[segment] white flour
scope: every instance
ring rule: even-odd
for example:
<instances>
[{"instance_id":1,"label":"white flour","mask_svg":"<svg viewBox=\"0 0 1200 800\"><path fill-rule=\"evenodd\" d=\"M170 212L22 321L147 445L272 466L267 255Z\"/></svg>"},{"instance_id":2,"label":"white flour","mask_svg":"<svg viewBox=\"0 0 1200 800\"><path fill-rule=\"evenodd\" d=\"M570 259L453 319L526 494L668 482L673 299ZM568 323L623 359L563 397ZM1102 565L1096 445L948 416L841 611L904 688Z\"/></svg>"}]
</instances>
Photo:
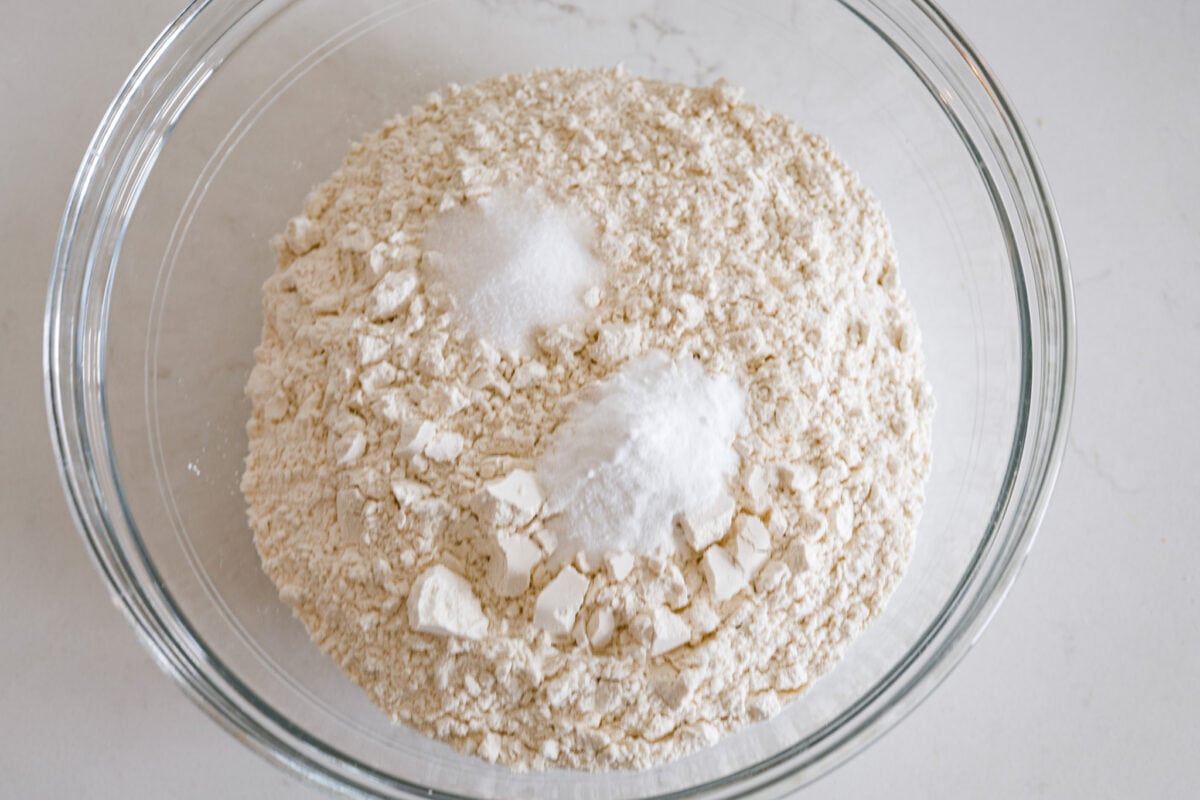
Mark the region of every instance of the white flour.
<instances>
[{"instance_id":1,"label":"white flour","mask_svg":"<svg viewBox=\"0 0 1200 800\"><path fill-rule=\"evenodd\" d=\"M312 193L275 248L280 269L265 284L263 341L247 389L254 406L244 488L263 566L318 644L393 718L486 759L521 768L643 768L715 742L721 734L775 714L836 663L850 640L879 612L908 562L929 464L932 399L922 376L919 336L899 283L888 229L877 204L822 140L751 104L726 84L697 90L633 78L620 72L564 70L498 78L438 95L354 146L341 169ZM744 390L744 423L736 434L728 495L681 517L672 554L563 555L561 521L538 476L560 427L595 398L596 386L654 349ZM478 214L483 198L510 189L537 193L592 224L603 278L580 299L583 307L535 334L525 351L489 344L466 331L452 297L470 289L440 282L445 254L428 252L427 233L441 214Z\"/></svg>"}]
</instances>

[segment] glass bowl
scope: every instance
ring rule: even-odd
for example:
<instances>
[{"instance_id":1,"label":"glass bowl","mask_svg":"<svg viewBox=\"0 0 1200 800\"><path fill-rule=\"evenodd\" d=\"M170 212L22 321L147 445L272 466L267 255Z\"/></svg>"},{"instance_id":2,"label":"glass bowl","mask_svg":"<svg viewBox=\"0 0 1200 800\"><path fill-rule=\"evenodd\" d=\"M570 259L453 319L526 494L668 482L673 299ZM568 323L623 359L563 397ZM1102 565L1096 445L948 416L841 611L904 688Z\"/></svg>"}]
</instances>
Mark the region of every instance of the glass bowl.
<instances>
[{"instance_id":1,"label":"glass bowl","mask_svg":"<svg viewBox=\"0 0 1200 800\"><path fill-rule=\"evenodd\" d=\"M75 518L119 605L159 664L214 718L263 755L329 787L368 796L513 798L780 797L852 756L912 709L967 651L1008 588L1034 537L1060 460L1071 396L1073 319L1068 270L1052 203L1027 139L995 81L953 25L929 3L886 0L727 3L661 0L578 3L525 0L197 0L169 27L139 63L104 117L79 170L61 230L46 315L47 400L62 477ZM260 569L238 487L249 407L242 391L260 333L260 286L274 267L267 240L300 208L306 190L336 169L350 142L443 85L545 66L618 64L637 74L701 85L723 76L746 87L748 97L826 136L880 199L894 229L903 280L923 330L930 379L938 401L927 503L909 572L886 608L833 671L782 713L691 757L644 772L514 774L394 725L316 649Z\"/></svg>"}]
</instances>

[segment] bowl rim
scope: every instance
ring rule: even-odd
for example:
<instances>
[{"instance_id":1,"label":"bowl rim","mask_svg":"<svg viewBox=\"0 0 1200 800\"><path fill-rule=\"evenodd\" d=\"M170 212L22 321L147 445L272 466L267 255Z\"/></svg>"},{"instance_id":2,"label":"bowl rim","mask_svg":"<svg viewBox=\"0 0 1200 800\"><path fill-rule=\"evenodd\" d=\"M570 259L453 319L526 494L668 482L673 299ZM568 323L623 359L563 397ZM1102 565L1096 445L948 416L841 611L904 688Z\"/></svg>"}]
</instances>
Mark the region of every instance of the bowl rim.
<instances>
[{"instance_id":1,"label":"bowl rim","mask_svg":"<svg viewBox=\"0 0 1200 800\"><path fill-rule=\"evenodd\" d=\"M233 46L290 4L290 0L193 0L145 53L108 108L87 149L71 189L57 240L44 320L43 372L47 415L60 478L76 526L116 602L157 664L212 718L265 758L327 788L374 797L460 797L413 784L363 765L302 730L264 702L210 651L177 607L144 548L120 486L106 410L105 367L108 303L124 232L146 178L180 113ZM942 681L976 641L1014 581L1043 518L1062 459L1073 398L1075 363L1074 303L1067 257L1054 204L1033 148L1005 93L966 39L940 9L927 0L835 0L883 39L932 93L974 157L1006 237L1019 308L1022 349L1020 405L1008 470L988 531L945 607L907 654L860 699L812 735L752 766L713 781L656 797L780 797L828 772L866 747L918 705Z\"/></svg>"}]
</instances>

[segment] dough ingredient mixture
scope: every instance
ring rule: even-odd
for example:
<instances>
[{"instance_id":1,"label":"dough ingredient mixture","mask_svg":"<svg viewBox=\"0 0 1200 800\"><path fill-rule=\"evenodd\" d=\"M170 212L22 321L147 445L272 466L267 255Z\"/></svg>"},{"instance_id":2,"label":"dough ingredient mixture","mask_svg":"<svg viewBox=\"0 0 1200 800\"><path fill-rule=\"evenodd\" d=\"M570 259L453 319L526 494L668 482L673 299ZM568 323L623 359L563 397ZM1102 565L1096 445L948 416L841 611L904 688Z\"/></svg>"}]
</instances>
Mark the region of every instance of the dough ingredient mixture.
<instances>
[{"instance_id":1,"label":"dough ingredient mixture","mask_svg":"<svg viewBox=\"0 0 1200 800\"><path fill-rule=\"evenodd\" d=\"M275 244L278 269L264 286L264 334L247 390L253 406L243 487L263 566L316 641L392 718L485 759L519 768L645 768L713 743L723 734L777 713L835 664L852 638L879 612L908 562L929 466L932 407L915 323L900 286L888 228L877 204L821 139L750 103L727 82L703 89L639 79L618 70L549 70L449 88L352 147L341 169L311 193Z\"/></svg>"}]
</instances>

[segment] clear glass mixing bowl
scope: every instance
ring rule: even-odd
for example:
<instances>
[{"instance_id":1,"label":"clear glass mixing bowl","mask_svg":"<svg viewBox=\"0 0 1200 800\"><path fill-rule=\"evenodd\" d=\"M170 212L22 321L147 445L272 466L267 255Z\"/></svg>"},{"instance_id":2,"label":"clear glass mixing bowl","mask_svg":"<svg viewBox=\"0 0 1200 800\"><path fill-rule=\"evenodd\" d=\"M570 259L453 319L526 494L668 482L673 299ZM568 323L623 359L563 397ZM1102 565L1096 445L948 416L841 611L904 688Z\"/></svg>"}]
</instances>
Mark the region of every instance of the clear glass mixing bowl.
<instances>
[{"instance_id":1,"label":"clear glass mixing bowl","mask_svg":"<svg viewBox=\"0 0 1200 800\"><path fill-rule=\"evenodd\" d=\"M1051 202L1027 139L999 88L970 47L940 12L925 2L866 0L731 3L660 0L567 3L548 0L197 0L153 45L114 101L87 152L72 191L57 252L46 318L46 395L65 488L79 525L114 595L158 663L212 716L265 756L330 787L382 797L588 798L782 796L852 756L915 706L964 654L1009 586L1040 521L1060 457L1071 393L1073 319L1067 266ZM267 241L299 206L308 188L335 170L349 142L442 85L544 66L617 64L637 73L695 84L724 76L747 87L749 97L826 136L880 198L894 228L903 278L920 321L938 407L927 505L910 571L886 609L835 670L775 720L752 727L695 756L646 772L622 774L512 774L389 723L310 641L260 569L238 488L249 408L242 392L260 330L260 284L274 268Z\"/></svg>"}]
</instances>

